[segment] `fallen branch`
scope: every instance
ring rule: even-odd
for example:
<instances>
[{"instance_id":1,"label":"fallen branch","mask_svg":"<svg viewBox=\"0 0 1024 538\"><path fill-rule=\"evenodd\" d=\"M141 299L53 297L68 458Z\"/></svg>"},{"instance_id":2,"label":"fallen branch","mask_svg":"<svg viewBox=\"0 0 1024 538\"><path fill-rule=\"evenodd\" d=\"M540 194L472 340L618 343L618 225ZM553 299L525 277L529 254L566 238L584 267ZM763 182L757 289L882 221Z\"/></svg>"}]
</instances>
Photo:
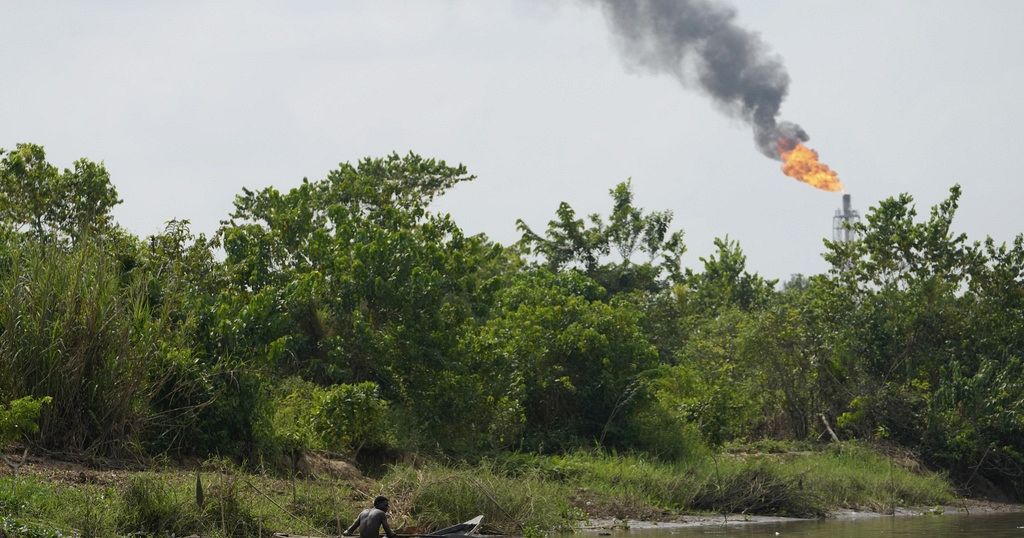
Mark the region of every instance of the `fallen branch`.
<instances>
[{"instance_id":1,"label":"fallen branch","mask_svg":"<svg viewBox=\"0 0 1024 538\"><path fill-rule=\"evenodd\" d=\"M836 434L830 426L826 417L824 414L819 414L820 417L827 431L831 437L834 442L838 443L841 441Z\"/></svg>"},{"instance_id":2,"label":"fallen branch","mask_svg":"<svg viewBox=\"0 0 1024 538\"><path fill-rule=\"evenodd\" d=\"M9 459L6 455L0 454L0 457L7 466L11 468L16 476L21 466L23 466L27 458L30 448L26 447L18 463L15 463Z\"/></svg>"}]
</instances>

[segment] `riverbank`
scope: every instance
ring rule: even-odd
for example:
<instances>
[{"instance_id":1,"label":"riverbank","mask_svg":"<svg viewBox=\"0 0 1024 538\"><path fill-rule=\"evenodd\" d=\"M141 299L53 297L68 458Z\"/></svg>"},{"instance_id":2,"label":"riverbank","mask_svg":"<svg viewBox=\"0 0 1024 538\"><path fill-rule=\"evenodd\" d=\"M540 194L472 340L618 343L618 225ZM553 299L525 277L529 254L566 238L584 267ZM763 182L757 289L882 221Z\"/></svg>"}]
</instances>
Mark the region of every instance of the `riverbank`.
<instances>
[{"instance_id":1,"label":"riverbank","mask_svg":"<svg viewBox=\"0 0 1024 538\"><path fill-rule=\"evenodd\" d=\"M277 531L336 535L373 496L382 493L392 498L394 527L412 531L429 530L482 513L493 532L535 536L547 531L578 529L588 521L643 521L661 524L702 520L721 521L723 512L737 518L786 517L814 518L851 510L881 512L903 506L955 506L958 502L948 481L940 474L923 470L912 461L885 455L866 445L847 444L786 452L737 451L699 457L684 462L666 463L636 456L580 452L563 455L503 454L471 463L424 461L391 465L377 475L365 476L345 461L310 455L300 462L298 473L284 475L251 466L246 470L218 459L191 466L101 467L33 458L13 477L8 470L0 478L0 513L7 515L0 525L9 536L45 537L126 535L140 531L157 535L268 536Z\"/></svg>"},{"instance_id":2,"label":"riverbank","mask_svg":"<svg viewBox=\"0 0 1024 538\"><path fill-rule=\"evenodd\" d=\"M605 535L612 531L629 530L648 530L684 528L789 523L816 520L812 518L739 514L720 514L710 515L693 514L662 521L622 520L611 518L591 519L579 529L594 534ZM981 515L1019 513L1024 512L1024 505L1020 504L994 502L976 499L959 499L957 504L927 507L896 507L895 511L887 512L856 510L841 510L830 512L827 517L835 520L848 521L886 517L910 517L952 515Z\"/></svg>"}]
</instances>

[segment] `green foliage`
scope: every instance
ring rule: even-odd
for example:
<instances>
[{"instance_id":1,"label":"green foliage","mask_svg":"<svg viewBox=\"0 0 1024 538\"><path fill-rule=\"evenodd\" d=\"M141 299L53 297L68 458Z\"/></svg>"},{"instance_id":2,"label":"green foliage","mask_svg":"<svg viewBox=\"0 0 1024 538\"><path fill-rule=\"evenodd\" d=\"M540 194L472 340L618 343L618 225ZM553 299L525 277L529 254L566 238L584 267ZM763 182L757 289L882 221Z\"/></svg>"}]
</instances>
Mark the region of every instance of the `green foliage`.
<instances>
[{"instance_id":1,"label":"green foliage","mask_svg":"<svg viewBox=\"0 0 1024 538\"><path fill-rule=\"evenodd\" d=\"M919 382L905 385L894 383L885 384L872 394L855 397L850 403L847 411L837 417L837 425L857 438L870 438L875 437L894 441L905 446L911 446L924 437L924 432L928 419L928 397L931 391L927 384Z\"/></svg>"},{"instance_id":2,"label":"green foliage","mask_svg":"<svg viewBox=\"0 0 1024 538\"><path fill-rule=\"evenodd\" d=\"M65 538L73 535L53 529L46 526L32 523L24 522L9 516L4 516L0 518L0 531L14 538Z\"/></svg>"},{"instance_id":3,"label":"green foliage","mask_svg":"<svg viewBox=\"0 0 1024 538\"><path fill-rule=\"evenodd\" d=\"M396 441L389 403L380 398L378 386L370 381L357 384L341 384L328 387L321 387L297 378L287 379L279 391L280 395L274 405L273 430L275 436L284 448L294 451L309 449L322 449L352 455L364 448L376 449L389 447Z\"/></svg>"},{"instance_id":4,"label":"green foliage","mask_svg":"<svg viewBox=\"0 0 1024 538\"><path fill-rule=\"evenodd\" d=\"M751 274L746 271L746 258L737 242L730 240L726 237L714 239L716 254L699 258L704 268L699 274L688 269L685 276L686 297L695 309L705 315L714 313L723 308L734 307L747 311L766 304L772 293L776 281L766 280L755 274Z\"/></svg>"},{"instance_id":5,"label":"green foliage","mask_svg":"<svg viewBox=\"0 0 1024 538\"><path fill-rule=\"evenodd\" d=\"M96 455L223 455L254 461L314 448L353 453L364 447L434 451L472 459L487 450L515 448L548 452L583 446L638 451L681 466L714 446L755 440L814 442L833 424L843 438L887 440L913 450L930 465L946 468L969 488L991 482L1024 496L1024 382L1024 235L1007 244L969 241L953 227L960 188L920 219L909 194L883 200L856 226L857 241L826 243L827 274L794 278L782 287L748 269L740 244L723 237L695 268L681 271L682 232L671 231L672 213L637 208L629 181L613 187L609 214L582 217L563 202L542 236L520 221L521 242L507 248L480 236L467 236L450 215L433 211L433 201L472 177L465 168L410 153L341 164L322 178L285 191L244 189L213 238L193 234L186 220L171 220L163 232L142 240L117 227L109 212L120 201L103 164L82 159L64 171L47 162L42 146L22 144L0 154L0 395L12 407L0 410L3 441L25 436L45 448ZM761 499L791 490L792 479L753 468L735 472L738 487ZM719 507L744 494L717 481L714 492L690 483L685 503ZM805 500L788 497L767 510L798 512ZM51 395L52 403L40 412L37 404Z\"/></svg>"},{"instance_id":6,"label":"green foliage","mask_svg":"<svg viewBox=\"0 0 1024 538\"><path fill-rule=\"evenodd\" d=\"M785 475L769 465L758 462L731 470L724 479L705 482L695 496L692 502L695 508L727 513L777 514L796 517L822 517L827 513L810 491L802 487L802 480L798 477Z\"/></svg>"},{"instance_id":7,"label":"green foliage","mask_svg":"<svg viewBox=\"0 0 1024 538\"><path fill-rule=\"evenodd\" d=\"M629 441L629 445L659 458L671 461L682 461L707 455L707 451L700 427L700 421L692 412L699 383L694 372L690 369L679 366L663 366L638 379L637 399L622 436Z\"/></svg>"},{"instance_id":8,"label":"green foliage","mask_svg":"<svg viewBox=\"0 0 1024 538\"><path fill-rule=\"evenodd\" d=\"M120 201L103 164L80 159L74 163L73 168L61 171L46 161L44 147L34 144L18 144L13 152L0 151L0 224L17 230L26 228L38 239L75 240L109 230L112 225L110 210Z\"/></svg>"},{"instance_id":9,"label":"green foliage","mask_svg":"<svg viewBox=\"0 0 1024 538\"><path fill-rule=\"evenodd\" d=\"M637 313L623 307L588 299L573 292L588 287L588 279L580 275L554 275L545 270L539 270L515 280L497 296L492 318L468 337L468 355L473 357L495 382L492 386L500 391L492 397L502 411L507 405L511 415L521 411L530 441L555 446L571 445L577 439L601 439L606 429L622 416L617 409L625 397L632 378L656 365L657 354L640 330ZM491 416L499 424L508 418Z\"/></svg>"},{"instance_id":10,"label":"green foliage","mask_svg":"<svg viewBox=\"0 0 1024 538\"><path fill-rule=\"evenodd\" d=\"M997 482L1024 491L1017 469L1023 466L1020 423L998 410L1019 407L1024 400L1020 384L1012 381L1020 370L1020 332L1012 332L1020 325L1024 275L1024 238L1018 236L1012 245L996 246L990 238L983 243L968 243L965 235L952 232L952 223L961 192L955 185L948 199L934 207L926 220L919 222L909 194L882 201L856 229L862 239L849 243L829 243L826 258L833 264L828 280L822 283L821 294L835 319L833 336L836 370L853 390L844 403L842 421L857 436L883 436L920 451L927 460L968 478L979 472Z\"/></svg>"},{"instance_id":11,"label":"green foliage","mask_svg":"<svg viewBox=\"0 0 1024 538\"><path fill-rule=\"evenodd\" d=\"M740 334L747 330L749 315L738 309L732 308L721 312L719 316L702 321L697 330L699 336L691 337L681 349L677 374L689 379L689 391L678 395L680 410L696 423L709 443L716 445L751 432L763 417L764 394L761 388L760 372L755 361L750 361L742 354Z\"/></svg>"},{"instance_id":12,"label":"green foliage","mask_svg":"<svg viewBox=\"0 0 1024 538\"><path fill-rule=\"evenodd\" d=\"M784 461L784 473L790 476L801 477L804 486L810 488L821 504L826 507L845 506L879 511L890 510L894 506L923 506L948 503L955 497L950 485L941 474L928 473L914 467L912 460L901 458L897 463L892 455L888 456L868 445L857 443L844 443L821 451L808 458L791 458Z\"/></svg>"},{"instance_id":13,"label":"green foliage","mask_svg":"<svg viewBox=\"0 0 1024 538\"><path fill-rule=\"evenodd\" d=\"M226 275L222 265L214 259L213 253L216 243L190 231L188 221L171 220L162 233L149 237L146 245L132 257L133 271L139 273L146 283L146 299L153 315L163 321L170 331L161 341L161 353L150 369L152 419L142 435L148 451L194 454L231 453L247 458L255 458L269 434L269 392L264 386L268 376L264 362L244 361L236 359L237 351L226 347L216 328L229 320L224 320Z\"/></svg>"},{"instance_id":14,"label":"green foliage","mask_svg":"<svg viewBox=\"0 0 1024 538\"><path fill-rule=\"evenodd\" d=\"M388 416L388 403L379 397L378 387L373 381L350 385L343 384L319 390L315 395L312 418L312 427L327 448L334 450L353 450L357 452L364 447L386 447L393 439Z\"/></svg>"},{"instance_id":15,"label":"green foliage","mask_svg":"<svg viewBox=\"0 0 1024 538\"><path fill-rule=\"evenodd\" d=\"M789 438L806 439L815 430L819 413L824 409L822 391L832 392L833 388L827 382L829 373L818 357L828 354L811 309L804 307L807 300L800 290L790 289L776 297L761 309L749 316L739 335L739 354L743 362L754 367L761 393L762 415L768 418L759 427L772 430Z\"/></svg>"},{"instance_id":16,"label":"green foliage","mask_svg":"<svg viewBox=\"0 0 1024 538\"><path fill-rule=\"evenodd\" d=\"M0 520L0 527L13 536L61 537L65 536L90 537L97 538L115 535L115 520L117 507L111 491L102 487L95 486L87 490L67 486L59 481L47 480L21 475L0 477L0 511L10 518Z\"/></svg>"},{"instance_id":17,"label":"green foliage","mask_svg":"<svg viewBox=\"0 0 1024 538\"><path fill-rule=\"evenodd\" d=\"M0 447L22 437L34 434L39 431L38 420L43 406L52 403L52 397L35 398L27 396L11 401L8 406L0 406Z\"/></svg>"},{"instance_id":18,"label":"green foliage","mask_svg":"<svg viewBox=\"0 0 1024 538\"><path fill-rule=\"evenodd\" d=\"M209 463L203 477L208 501L200 508L194 501L195 474L191 471L127 472L127 480L104 486L103 481L55 481L43 476L0 476L0 527L13 536L179 536L196 534L215 538L231 536L270 536L274 531L328 536L347 525L368 499L352 495L353 489L385 492L391 499L394 527L410 524L431 530L483 513L489 526L508 534L571 530L588 516L661 518L697 510L811 515L842 508L886 509L894 502L915 506L950 502L951 490L941 476L907 469L867 446L845 442L840 449L791 453L692 458L684 462L657 461L641 455L586 451L549 456L526 453L505 453L492 460L447 466L431 463L393 466L377 483L346 483L325 478L292 484L288 480L239 472L228 465Z\"/></svg>"},{"instance_id":19,"label":"green foliage","mask_svg":"<svg viewBox=\"0 0 1024 538\"><path fill-rule=\"evenodd\" d=\"M879 509L889 506L893 497L903 506L924 505L947 502L953 497L950 488L941 476L915 473L903 467L894 467L890 461L870 448L854 444L844 444L840 449L776 455L698 457L679 462L655 461L642 456L579 451L560 456L528 458L525 467L540 468L552 478L582 491L594 512L615 517L651 517L658 514L697 510L732 513L759 513L813 516L841 508Z\"/></svg>"},{"instance_id":20,"label":"green foliage","mask_svg":"<svg viewBox=\"0 0 1024 538\"><path fill-rule=\"evenodd\" d=\"M246 191L236 199L236 209L219 232L227 255L224 266L229 276L228 295L222 303L216 338L228 349L249 360L270 359L277 372L297 374L324 385L357 381L376 381L387 400L407 405L429 397L430 387L420 382L444 371L465 323L475 314L477 294L486 293L484 280L494 263L502 264L501 249L481 237L466 237L449 216L429 213L429 201L455 184L472 179L465 169L411 154L344 164L321 181L305 183L285 194L271 188L258 192ZM436 409L417 405L429 417Z\"/></svg>"},{"instance_id":21,"label":"green foliage","mask_svg":"<svg viewBox=\"0 0 1024 538\"><path fill-rule=\"evenodd\" d=\"M186 535L202 527L200 514L189 504L176 497L168 484L148 476L136 476L129 481L121 495L121 508L118 515L117 527L126 533L133 532L143 532L154 535Z\"/></svg>"},{"instance_id":22,"label":"green foliage","mask_svg":"<svg viewBox=\"0 0 1024 538\"><path fill-rule=\"evenodd\" d=\"M306 449L324 448L313 427L314 401L319 387L300 378L291 377L281 381L275 395L271 427L276 444L287 452L297 454Z\"/></svg>"},{"instance_id":23,"label":"green foliage","mask_svg":"<svg viewBox=\"0 0 1024 538\"><path fill-rule=\"evenodd\" d=\"M673 216L671 211L656 211L645 215L642 210L633 205L633 194L630 181L620 183L609 191L614 203L607 223L597 214L589 215L590 226L582 219L576 217L576 213L568 203L562 202L556 212L556 219L549 222L545 235L541 236L529 228L523 220L517 220L517 226L522 234L521 244L531 253L542 257L547 268L555 272L570 268L577 268L596 280L611 293L636 289L653 291L661 287L660 279L664 277L676 282L682 278L681 259L686 250L682 231L669 232ZM647 255L649 260L641 264L633 264L631 258L638 251ZM602 262L602 258L613 252L621 259L620 263Z\"/></svg>"}]
</instances>

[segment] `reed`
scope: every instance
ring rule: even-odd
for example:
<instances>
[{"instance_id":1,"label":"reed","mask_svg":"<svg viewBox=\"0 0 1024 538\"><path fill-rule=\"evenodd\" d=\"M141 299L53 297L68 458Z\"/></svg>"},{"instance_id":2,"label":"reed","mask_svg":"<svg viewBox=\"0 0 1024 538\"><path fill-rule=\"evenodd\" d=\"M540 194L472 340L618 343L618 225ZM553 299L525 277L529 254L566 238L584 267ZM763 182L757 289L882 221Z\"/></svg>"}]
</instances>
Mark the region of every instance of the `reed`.
<instances>
[{"instance_id":1,"label":"reed","mask_svg":"<svg viewBox=\"0 0 1024 538\"><path fill-rule=\"evenodd\" d=\"M40 445L55 451L111 456L123 455L135 440L147 415L147 367L155 361L159 351L160 320L149 315L143 278L121 270L115 259L98 246L84 242L69 251L45 243L16 245L6 252L0 271L0 378L0 396L12 399L27 395L54 398L40 418Z\"/></svg>"}]
</instances>

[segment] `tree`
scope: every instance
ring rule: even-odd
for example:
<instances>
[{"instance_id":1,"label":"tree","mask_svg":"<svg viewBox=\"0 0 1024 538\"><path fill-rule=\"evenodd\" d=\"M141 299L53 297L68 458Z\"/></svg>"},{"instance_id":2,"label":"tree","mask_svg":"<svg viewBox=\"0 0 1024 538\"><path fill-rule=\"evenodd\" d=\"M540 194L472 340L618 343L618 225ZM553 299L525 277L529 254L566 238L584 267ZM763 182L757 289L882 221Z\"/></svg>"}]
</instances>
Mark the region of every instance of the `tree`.
<instances>
[{"instance_id":1,"label":"tree","mask_svg":"<svg viewBox=\"0 0 1024 538\"><path fill-rule=\"evenodd\" d=\"M306 181L284 194L271 187L257 192L245 190L236 200L234 212L218 232L226 253L227 292L222 300L216 332L223 348L253 361L266 361L278 374L299 375L323 385L369 381L378 384L383 398L407 409L427 428L444 422L446 393L438 388L440 380L461 378L458 341L467 324L486 313L492 279L503 272L504 250L481 236L466 236L449 215L430 212L429 203L453 185L473 179L465 168L411 154L343 164L320 181Z\"/></svg>"},{"instance_id":2,"label":"tree","mask_svg":"<svg viewBox=\"0 0 1024 538\"><path fill-rule=\"evenodd\" d=\"M549 222L545 236L540 236L521 220L517 220L517 226L522 234L521 244L528 252L543 258L544 264L549 270L558 271L575 268L598 281L612 294L633 289L655 290L663 287L661 280L677 281L682 277L681 258L686 251L682 231L669 232L673 216L671 211L657 211L647 214L633 205L633 194L630 181L620 183L609 191L614 203L607 224L597 213L589 216L590 225L578 217L568 202L562 202L556 212L556 219ZM631 258L638 251L646 253L649 259L641 264L634 264ZM617 263L603 260L613 251L621 258Z\"/></svg>"},{"instance_id":3,"label":"tree","mask_svg":"<svg viewBox=\"0 0 1024 538\"><path fill-rule=\"evenodd\" d=\"M751 310L763 305L771 297L776 281L764 279L755 273L751 274L746 271L746 258L738 243L727 238L715 238L716 253L699 259L703 265L703 270L699 273L688 269L685 276L685 286L687 298L696 310L704 315L712 314L722 308L737 307L743 310Z\"/></svg>"},{"instance_id":4,"label":"tree","mask_svg":"<svg viewBox=\"0 0 1024 538\"><path fill-rule=\"evenodd\" d=\"M35 238L74 242L85 236L109 230L113 225L110 210L120 202L104 165L84 159L77 160L72 168L61 171L46 161L44 147L33 144L18 144L13 152L0 151L0 223L15 230L27 229Z\"/></svg>"},{"instance_id":5,"label":"tree","mask_svg":"<svg viewBox=\"0 0 1024 538\"><path fill-rule=\"evenodd\" d=\"M906 194L885 200L869 212L865 222L854 225L861 239L846 243L827 242L826 258L832 265L824 286L831 301L836 322L832 342L849 376L852 392L840 422L852 433L863 436L880 435L920 451L928 461L951 469L962 477L987 476L995 481L1010 482L1023 490L1022 421L1003 411L1024 405L1024 387L1016 381L1020 374L1020 300L1024 295L1024 239L1017 237L1012 246L968 242L965 235L952 232L952 225L961 192L959 186L952 187L948 198L931 209L927 219L918 221L912 198Z\"/></svg>"},{"instance_id":6,"label":"tree","mask_svg":"<svg viewBox=\"0 0 1024 538\"><path fill-rule=\"evenodd\" d=\"M763 422L766 396L763 389L762 368L760 362L744 360L741 337L750 323L750 314L736 307L727 307L716 311L716 315L700 319L679 351L676 368L692 381L686 387L688 392L675 395L689 420L696 424L706 440L714 446L749 434Z\"/></svg>"}]
</instances>

